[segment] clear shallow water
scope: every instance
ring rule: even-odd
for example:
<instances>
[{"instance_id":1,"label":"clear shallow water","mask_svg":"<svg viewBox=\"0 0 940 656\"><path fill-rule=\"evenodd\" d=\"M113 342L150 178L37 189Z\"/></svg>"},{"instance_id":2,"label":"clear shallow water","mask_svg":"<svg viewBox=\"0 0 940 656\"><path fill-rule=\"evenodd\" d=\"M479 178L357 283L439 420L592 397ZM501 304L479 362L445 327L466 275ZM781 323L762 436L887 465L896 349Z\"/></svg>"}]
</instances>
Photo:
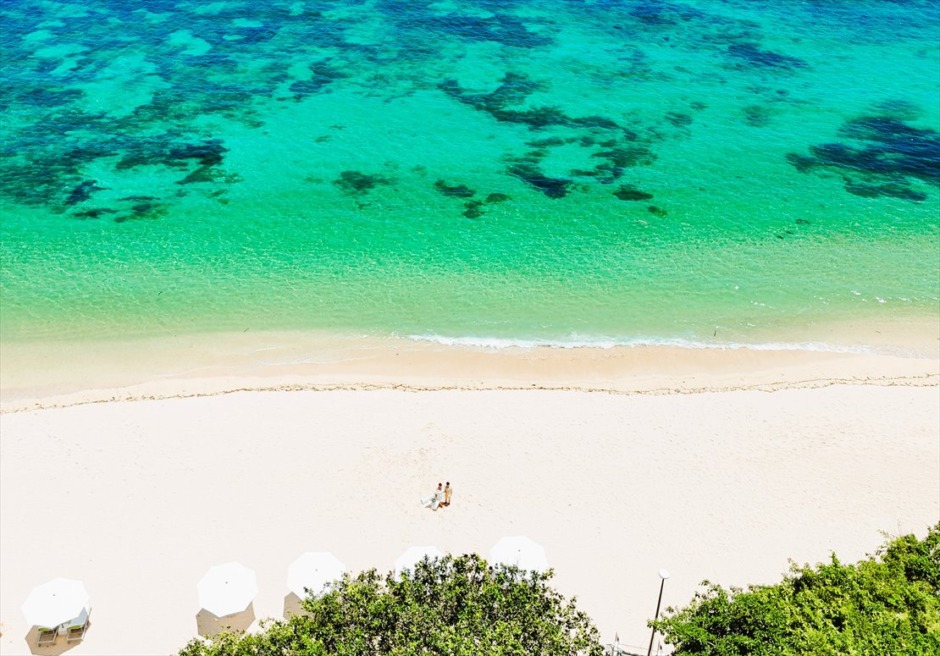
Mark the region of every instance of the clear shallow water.
<instances>
[{"instance_id":1,"label":"clear shallow water","mask_svg":"<svg viewBox=\"0 0 940 656\"><path fill-rule=\"evenodd\" d=\"M545 2L312 2L262 3L8 2L3 8L0 327L4 339L136 336L211 330L308 329L474 338L589 342L661 340L765 342L797 325L937 313L940 296L940 9L936 2L840 1L794 2Z\"/></svg>"}]
</instances>

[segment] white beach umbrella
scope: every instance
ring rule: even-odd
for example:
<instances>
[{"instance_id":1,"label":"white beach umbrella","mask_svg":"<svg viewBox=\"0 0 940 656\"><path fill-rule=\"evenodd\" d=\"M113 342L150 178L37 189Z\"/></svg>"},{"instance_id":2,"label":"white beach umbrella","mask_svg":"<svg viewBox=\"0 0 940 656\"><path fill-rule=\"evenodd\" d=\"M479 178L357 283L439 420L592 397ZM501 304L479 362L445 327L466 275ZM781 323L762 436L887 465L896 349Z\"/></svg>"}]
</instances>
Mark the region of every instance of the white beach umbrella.
<instances>
[{"instance_id":1,"label":"white beach umbrella","mask_svg":"<svg viewBox=\"0 0 940 656\"><path fill-rule=\"evenodd\" d=\"M245 611L252 602L258 591L255 572L237 562L231 562L211 567L198 584L199 603L201 608L219 617L225 616Z\"/></svg>"},{"instance_id":2,"label":"white beach umbrella","mask_svg":"<svg viewBox=\"0 0 940 656\"><path fill-rule=\"evenodd\" d=\"M550 567L543 546L524 536L516 536L514 537L505 537L499 540L489 552L489 558L493 562L517 566L521 569L526 570L544 571Z\"/></svg>"},{"instance_id":3,"label":"white beach umbrella","mask_svg":"<svg viewBox=\"0 0 940 656\"><path fill-rule=\"evenodd\" d=\"M340 579L346 569L345 565L330 552L305 552L288 567L287 588L302 599L306 596L305 588L309 588L314 594L320 594L328 583Z\"/></svg>"},{"instance_id":4,"label":"white beach umbrella","mask_svg":"<svg viewBox=\"0 0 940 656\"><path fill-rule=\"evenodd\" d=\"M73 620L80 623L87 618L91 609L89 595L82 582L63 578L56 578L34 588L21 608L28 624L45 628L52 628Z\"/></svg>"},{"instance_id":5,"label":"white beach umbrella","mask_svg":"<svg viewBox=\"0 0 940 656\"><path fill-rule=\"evenodd\" d=\"M439 558L445 555L439 549L433 546L414 546L405 550L395 561L395 573L400 574L407 569L411 569L426 556L432 559Z\"/></svg>"}]
</instances>

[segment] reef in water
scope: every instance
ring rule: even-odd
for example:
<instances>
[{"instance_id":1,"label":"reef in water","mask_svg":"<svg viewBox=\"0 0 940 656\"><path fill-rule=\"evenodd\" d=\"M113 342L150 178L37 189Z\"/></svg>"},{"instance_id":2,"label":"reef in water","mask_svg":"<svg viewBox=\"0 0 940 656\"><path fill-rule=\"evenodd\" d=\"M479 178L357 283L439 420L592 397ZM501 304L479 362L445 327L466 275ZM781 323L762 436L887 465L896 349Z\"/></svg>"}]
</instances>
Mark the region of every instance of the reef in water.
<instances>
[{"instance_id":1,"label":"reef in water","mask_svg":"<svg viewBox=\"0 0 940 656\"><path fill-rule=\"evenodd\" d=\"M693 19L702 17L704 13L684 3L676 3L659 0L651 0L630 3L630 15L645 26L670 28Z\"/></svg>"},{"instance_id":2,"label":"reef in water","mask_svg":"<svg viewBox=\"0 0 940 656\"><path fill-rule=\"evenodd\" d=\"M111 208L95 208L91 209L80 211L73 214L74 217L80 219L97 219L107 215L116 214L118 210Z\"/></svg>"},{"instance_id":3,"label":"reef in water","mask_svg":"<svg viewBox=\"0 0 940 656\"><path fill-rule=\"evenodd\" d=\"M507 172L511 175L518 178L539 191L549 198L555 199L562 198L567 195L569 188L573 181L569 179L556 178L545 175L541 170L533 166L521 163L510 166Z\"/></svg>"},{"instance_id":4,"label":"reef in water","mask_svg":"<svg viewBox=\"0 0 940 656\"><path fill-rule=\"evenodd\" d=\"M770 108L760 105L748 105L742 109L745 124L751 127L765 127L770 124L772 115Z\"/></svg>"},{"instance_id":5,"label":"reef in water","mask_svg":"<svg viewBox=\"0 0 940 656\"><path fill-rule=\"evenodd\" d=\"M635 201L648 200L653 198L652 194L643 191L631 185L622 185L618 190L614 192L614 196L623 201Z\"/></svg>"},{"instance_id":6,"label":"reef in water","mask_svg":"<svg viewBox=\"0 0 940 656\"><path fill-rule=\"evenodd\" d=\"M511 72L507 72L496 89L489 93L475 93L465 90L455 79L445 79L437 86L441 91L460 102L487 113L500 122L524 124L533 130L540 130L553 126L560 126L572 128L587 128L620 129L618 122L606 117L593 115L581 117L571 117L558 107L552 106L539 106L523 108L512 108L513 105L519 105L532 93L545 90L547 86L543 83L531 80L528 76Z\"/></svg>"},{"instance_id":7,"label":"reef in water","mask_svg":"<svg viewBox=\"0 0 940 656\"><path fill-rule=\"evenodd\" d=\"M315 63L309 67L311 75L310 80L298 80L290 85L289 90L294 93L294 100L300 100L307 96L322 93L327 90L330 85L337 81L348 77L348 74L344 72L339 68L330 64L329 61Z\"/></svg>"},{"instance_id":8,"label":"reef in water","mask_svg":"<svg viewBox=\"0 0 940 656\"><path fill-rule=\"evenodd\" d=\"M606 150L600 151L593 154L592 157L599 158L606 160L609 166L609 170L614 169L621 169L643 165L648 165L655 161L656 157L646 146L621 146Z\"/></svg>"},{"instance_id":9,"label":"reef in water","mask_svg":"<svg viewBox=\"0 0 940 656\"><path fill-rule=\"evenodd\" d=\"M756 43L735 43L728 47L727 52L732 59L759 67L787 70L792 70L808 68L808 64L800 58L762 49Z\"/></svg>"},{"instance_id":10,"label":"reef in water","mask_svg":"<svg viewBox=\"0 0 940 656\"><path fill-rule=\"evenodd\" d=\"M97 180L87 180L82 182L73 189L65 201L65 205L74 205L88 200L97 191L103 190L103 188L97 185Z\"/></svg>"},{"instance_id":11,"label":"reef in water","mask_svg":"<svg viewBox=\"0 0 940 656\"><path fill-rule=\"evenodd\" d=\"M476 192L465 185L450 185L445 180L439 179L434 184L435 189L442 194L449 197L464 198L469 198L474 196Z\"/></svg>"},{"instance_id":12,"label":"reef in water","mask_svg":"<svg viewBox=\"0 0 940 656\"><path fill-rule=\"evenodd\" d=\"M352 170L348 170L340 173L340 177L334 180L333 184L346 194L356 196L362 196L368 194L371 190L380 185L392 185L394 181L378 174L367 174L360 171Z\"/></svg>"},{"instance_id":13,"label":"reef in water","mask_svg":"<svg viewBox=\"0 0 940 656\"><path fill-rule=\"evenodd\" d=\"M917 202L921 202L927 199L927 193L914 190L907 186L895 183L877 184L854 182L846 179L845 188L849 193L862 197L875 198L881 196L897 198Z\"/></svg>"},{"instance_id":14,"label":"reef in water","mask_svg":"<svg viewBox=\"0 0 940 656\"><path fill-rule=\"evenodd\" d=\"M461 214L468 218L475 219L481 217L485 213L482 211L483 201L472 200L465 203L465 211Z\"/></svg>"},{"instance_id":15,"label":"reef in water","mask_svg":"<svg viewBox=\"0 0 940 656\"><path fill-rule=\"evenodd\" d=\"M133 204L125 213L118 214L113 220L117 223L121 223L132 220L155 219L166 214L168 210L165 204L151 201L147 201Z\"/></svg>"},{"instance_id":16,"label":"reef in water","mask_svg":"<svg viewBox=\"0 0 940 656\"><path fill-rule=\"evenodd\" d=\"M486 17L458 14L411 16L411 20L416 27L432 32L440 32L456 36L467 40L482 42L492 41L503 45L522 48L531 48L549 45L554 41L551 37L537 32L531 31L523 20L510 14L495 13Z\"/></svg>"},{"instance_id":17,"label":"reef in water","mask_svg":"<svg viewBox=\"0 0 940 656\"><path fill-rule=\"evenodd\" d=\"M865 116L846 121L837 134L848 141L810 146L809 156L791 153L786 158L798 171L806 173L821 170L837 173L843 178L846 191L855 195L872 198L889 197L918 202L927 199L926 190L917 186L925 184L940 188L940 133L934 130L914 127L892 116Z\"/></svg>"},{"instance_id":18,"label":"reef in water","mask_svg":"<svg viewBox=\"0 0 940 656\"><path fill-rule=\"evenodd\" d=\"M676 127L687 127L693 123L693 117L688 114L680 112L667 112L665 119L671 124Z\"/></svg>"}]
</instances>

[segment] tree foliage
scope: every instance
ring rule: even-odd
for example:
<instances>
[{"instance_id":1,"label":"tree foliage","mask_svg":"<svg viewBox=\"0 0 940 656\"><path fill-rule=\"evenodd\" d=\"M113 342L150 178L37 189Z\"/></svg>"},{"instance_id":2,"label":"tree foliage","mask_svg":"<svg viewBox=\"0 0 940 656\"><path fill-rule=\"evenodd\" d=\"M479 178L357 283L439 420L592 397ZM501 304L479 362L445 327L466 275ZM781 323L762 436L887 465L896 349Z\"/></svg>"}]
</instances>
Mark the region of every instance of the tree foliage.
<instances>
[{"instance_id":1,"label":"tree foliage","mask_svg":"<svg viewBox=\"0 0 940 656\"><path fill-rule=\"evenodd\" d=\"M380 575L374 568L352 577L347 575L323 595L302 600L303 614L266 623L259 634L222 634L209 641L194 639L180 651L180 656L262 656L379 655L402 656L435 654L461 656L602 655L598 631L584 613L547 584L553 573L526 572L501 565L490 566L476 554L423 561L402 575Z\"/></svg>"},{"instance_id":2,"label":"tree foliage","mask_svg":"<svg viewBox=\"0 0 940 656\"><path fill-rule=\"evenodd\" d=\"M794 565L778 585L726 589L704 580L704 588L685 609L667 608L663 620L652 623L676 649L675 653L719 656L762 655L784 656L810 654L822 656L940 654L940 524L935 525L922 541L912 534L890 540L872 556L855 564L843 565L833 553L830 562L811 567Z\"/></svg>"}]
</instances>

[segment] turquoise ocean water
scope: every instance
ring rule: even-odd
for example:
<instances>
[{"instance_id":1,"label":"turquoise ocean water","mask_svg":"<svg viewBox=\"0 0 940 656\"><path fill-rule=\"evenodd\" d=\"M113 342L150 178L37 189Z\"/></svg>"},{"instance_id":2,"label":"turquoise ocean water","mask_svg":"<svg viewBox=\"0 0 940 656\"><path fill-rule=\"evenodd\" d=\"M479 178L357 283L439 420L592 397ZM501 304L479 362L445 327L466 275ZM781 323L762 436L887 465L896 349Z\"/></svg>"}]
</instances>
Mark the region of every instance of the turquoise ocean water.
<instances>
[{"instance_id":1,"label":"turquoise ocean water","mask_svg":"<svg viewBox=\"0 0 940 656\"><path fill-rule=\"evenodd\" d=\"M760 342L773 341L797 325L938 314L940 288L940 3L930 0L444 1L222 2L3 0L0 195L0 334L4 340L132 337L206 331L311 330L478 340Z\"/></svg>"}]
</instances>

